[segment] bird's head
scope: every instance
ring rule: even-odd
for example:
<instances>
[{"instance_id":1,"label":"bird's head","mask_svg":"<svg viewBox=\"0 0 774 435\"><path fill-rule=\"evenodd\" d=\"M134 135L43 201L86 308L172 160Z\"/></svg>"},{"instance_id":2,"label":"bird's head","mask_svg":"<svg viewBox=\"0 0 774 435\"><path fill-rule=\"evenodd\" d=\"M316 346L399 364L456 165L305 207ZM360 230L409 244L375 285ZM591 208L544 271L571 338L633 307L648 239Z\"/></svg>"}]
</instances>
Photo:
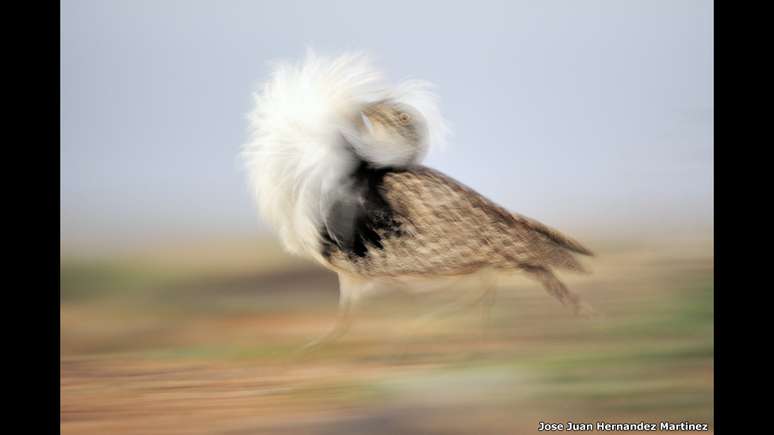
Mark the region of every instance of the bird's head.
<instances>
[{"instance_id":1,"label":"bird's head","mask_svg":"<svg viewBox=\"0 0 774 435\"><path fill-rule=\"evenodd\" d=\"M381 101L364 107L356 121L357 129L364 138L387 143L399 142L404 147L418 149L426 146L428 129L424 118L419 112L409 105L397 102L387 101Z\"/></svg>"},{"instance_id":2,"label":"bird's head","mask_svg":"<svg viewBox=\"0 0 774 435\"><path fill-rule=\"evenodd\" d=\"M419 111L407 104L391 100L382 100L377 102L368 104L361 108L354 117L351 130L343 131L344 137L359 157L376 167L389 166L402 166L418 163L424 155L428 146L428 128L426 120Z\"/></svg>"}]
</instances>

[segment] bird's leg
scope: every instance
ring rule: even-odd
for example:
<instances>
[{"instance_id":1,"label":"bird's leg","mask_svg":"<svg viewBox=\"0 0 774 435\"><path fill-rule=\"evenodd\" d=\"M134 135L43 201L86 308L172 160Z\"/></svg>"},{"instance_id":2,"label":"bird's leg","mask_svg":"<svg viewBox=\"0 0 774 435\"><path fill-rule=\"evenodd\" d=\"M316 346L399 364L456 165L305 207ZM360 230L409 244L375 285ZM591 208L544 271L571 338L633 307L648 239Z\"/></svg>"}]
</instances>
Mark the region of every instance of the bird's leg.
<instances>
[{"instance_id":1,"label":"bird's leg","mask_svg":"<svg viewBox=\"0 0 774 435\"><path fill-rule=\"evenodd\" d=\"M482 309L482 336L484 336L488 330L488 326L490 325L491 313L492 308L496 300L497 292L497 277L493 274L488 274L483 277L482 284L484 291L481 305Z\"/></svg>"},{"instance_id":2,"label":"bird's leg","mask_svg":"<svg viewBox=\"0 0 774 435\"><path fill-rule=\"evenodd\" d=\"M495 282L491 279L486 279L478 289L479 291L467 290L463 292L462 296L442 306L438 309L422 316L418 320L414 321L408 331L414 331L420 327L434 320L480 304L484 310L484 313L488 315L488 310L493 302L494 298Z\"/></svg>"},{"instance_id":3,"label":"bird's leg","mask_svg":"<svg viewBox=\"0 0 774 435\"><path fill-rule=\"evenodd\" d=\"M350 328L352 321L352 314L355 307L361 296L362 284L356 280L343 274L339 274L339 305L336 322L331 330L326 334L306 344L302 349L306 351L317 349L336 340L345 334Z\"/></svg>"}]
</instances>

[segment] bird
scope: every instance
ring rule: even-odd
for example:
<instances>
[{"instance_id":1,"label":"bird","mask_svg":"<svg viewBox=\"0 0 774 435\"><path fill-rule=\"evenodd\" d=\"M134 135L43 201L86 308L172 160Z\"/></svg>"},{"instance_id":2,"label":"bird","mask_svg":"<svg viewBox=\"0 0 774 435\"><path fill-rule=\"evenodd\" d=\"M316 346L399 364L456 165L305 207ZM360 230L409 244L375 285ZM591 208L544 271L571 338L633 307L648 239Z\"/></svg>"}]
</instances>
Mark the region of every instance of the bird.
<instances>
[{"instance_id":1,"label":"bird","mask_svg":"<svg viewBox=\"0 0 774 435\"><path fill-rule=\"evenodd\" d=\"M337 339L348 330L354 307L374 289L393 286L445 288L449 282L470 277L489 283L493 277L519 272L539 282L549 294L578 314L588 314L594 310L556 276L555 269L587 272L576 256L594 256L583 244L538 221L510 211L448 175L422 164L430 145L443 147L451 130L440 110L433 83L414 79L391 85L365 53L346 53L336 56L322 56L311 50L298 62L274 61L269 79L253 93L254 106L247 116L249 138L241 150L251 188L262 216L275 229L286 252L310 258L339 276L339 315L332 331L309 344L314 346ZM484 294L488 296L491 285L485 284Z\"/></svg>"}]
</instances>

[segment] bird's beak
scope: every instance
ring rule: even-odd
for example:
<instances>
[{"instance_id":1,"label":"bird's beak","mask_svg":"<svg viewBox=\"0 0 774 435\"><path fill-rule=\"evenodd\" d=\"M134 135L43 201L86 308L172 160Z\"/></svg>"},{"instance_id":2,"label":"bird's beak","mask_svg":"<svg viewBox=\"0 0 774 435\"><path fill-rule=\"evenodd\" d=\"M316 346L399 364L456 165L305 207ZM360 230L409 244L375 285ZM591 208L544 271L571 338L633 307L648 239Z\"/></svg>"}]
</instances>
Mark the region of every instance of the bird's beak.
<instances>
[{"instance_id":1,"label":"bird's beak","mask_svg":"<svg viewBox=\"0 0 774 435\"><path fill-rule=\"evenodd\" d=\"M360 115L367 132L370 134L374 133L373 132L373 126L370 120L367 115L366 115L362 112L360 112Z\"/></svg>"}]
</instances>

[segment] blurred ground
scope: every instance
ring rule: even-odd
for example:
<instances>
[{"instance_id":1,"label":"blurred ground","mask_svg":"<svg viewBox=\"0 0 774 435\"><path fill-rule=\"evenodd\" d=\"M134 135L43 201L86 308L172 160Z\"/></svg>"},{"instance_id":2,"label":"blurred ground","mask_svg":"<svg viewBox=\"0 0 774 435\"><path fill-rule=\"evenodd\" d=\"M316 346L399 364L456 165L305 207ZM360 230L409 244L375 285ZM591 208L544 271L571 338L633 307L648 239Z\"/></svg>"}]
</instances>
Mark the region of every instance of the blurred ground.
<instances>
[{"instance_id":1,"label":"blurred ground","mask_svg":"<svg viewBox=\"0 0 774 435\"><path fill-rule=\"evenodd\" d=\"M349 336L315 354L298 354L298 347L330 329L336 312L337 284L335 275L311 264L285 256L273 243L252 242L178 246L130 255L91 259L63 253L61 271L61 429L64 434L197 433L356 434L536 434L539 422L696 422L713 424L713 258L711 242L670 244L587 241L599 256L587 261L593 274L561 277L604 315L593 320L578 319L534 283L517 277L503 282L487 323L477 308L437 321L407 336L400 327L443 301L444 295L383 295L366 302Z\"/></svg>"}]
</instances>

